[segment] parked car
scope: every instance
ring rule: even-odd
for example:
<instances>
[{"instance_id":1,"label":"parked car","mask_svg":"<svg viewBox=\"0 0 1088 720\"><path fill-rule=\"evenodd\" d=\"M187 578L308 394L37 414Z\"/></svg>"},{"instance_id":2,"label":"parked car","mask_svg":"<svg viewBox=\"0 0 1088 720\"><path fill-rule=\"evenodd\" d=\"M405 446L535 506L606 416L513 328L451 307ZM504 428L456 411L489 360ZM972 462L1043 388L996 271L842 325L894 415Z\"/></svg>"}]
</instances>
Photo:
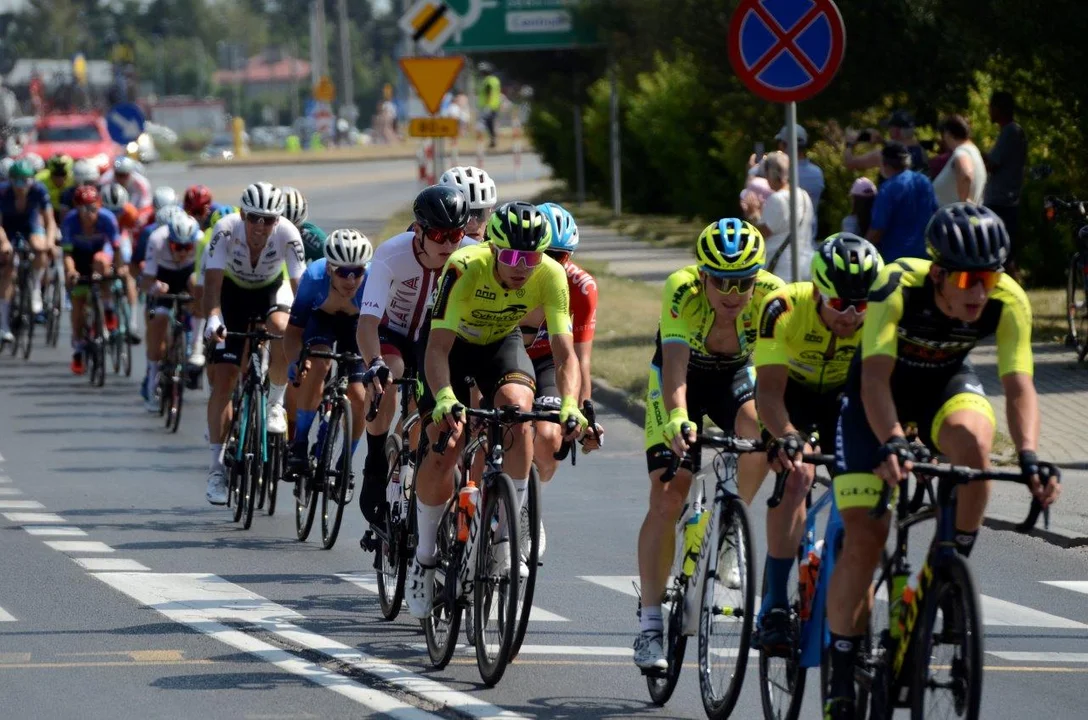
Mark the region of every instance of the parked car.
<instances>
[{"instance_id":1,"label":"parked car","mask_svg":"<svg viewBox=\"0 0 1088 720\"><path fill-rule=\"evenodd\" d=\"M93 114L59 114L43 116L36 121L33 132L34 138L22 148L22 154L35 153L46 159L58 152L68 154L74 159L89 159L103 171L122 150L109 136L104 118Z\"/></svg>"}]
</instances>

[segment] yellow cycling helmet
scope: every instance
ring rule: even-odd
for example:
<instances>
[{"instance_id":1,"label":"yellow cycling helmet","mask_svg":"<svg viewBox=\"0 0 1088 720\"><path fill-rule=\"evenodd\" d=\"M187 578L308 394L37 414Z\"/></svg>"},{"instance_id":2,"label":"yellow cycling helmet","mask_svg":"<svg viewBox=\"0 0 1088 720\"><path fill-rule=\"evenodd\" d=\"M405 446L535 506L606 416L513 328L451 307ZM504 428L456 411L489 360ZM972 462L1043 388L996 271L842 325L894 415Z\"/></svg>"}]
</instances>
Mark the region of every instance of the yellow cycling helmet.
<instances>
[{"instance_id":1,"label":"yellow cycling helmet","mask_svg":"<svg viewBox=\"0 0 1088 720\"><path fill-rule=\"evenodd\" d=\"M760 232L751 223L735 218L723 218L707 226L700 235L697 242L696 255L700 269L713 274L752 275L764 266L766 253L764 240Z\"/></svg>"},{"instance_id":2,"label":"yellow cycling helmet","mask_svg":"<svg viewBox=\"0 0 1088 720\"><path fill-rule=\"evenodd\" d=\"M872 286L883 267L883 262L875 246L869 241L854 234L842 232L829 236L818 248L811 261L811 273L812 281L824 297L858 301L866 299Z\"/></svg>"}]
</instances>

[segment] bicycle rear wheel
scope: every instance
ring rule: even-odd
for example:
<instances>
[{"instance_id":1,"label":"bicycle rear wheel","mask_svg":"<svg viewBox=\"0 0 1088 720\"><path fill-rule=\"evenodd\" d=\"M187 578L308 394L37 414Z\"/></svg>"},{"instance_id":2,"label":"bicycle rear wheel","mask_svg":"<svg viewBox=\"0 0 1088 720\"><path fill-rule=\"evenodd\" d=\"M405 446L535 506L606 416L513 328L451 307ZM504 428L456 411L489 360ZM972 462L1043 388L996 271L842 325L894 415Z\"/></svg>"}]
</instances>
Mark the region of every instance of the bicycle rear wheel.
<instances>
[{"instance_id":1,"label":"bicycle rear wheel","mask_svg":"<svg viewBox=\"0 0 1088 720\"><path fill-rule=\"evenodd\" d=\"M790 588L789 608L791 647L788 657L769 656L764 650L759 657L759 681L761 701L765 718L776 720L797 720L803 702L807 672L807 668L801 666L799 661L802 624L800 617L800 594L795 564L787 587ZM767 578L765 569L764 574L764 588Z\"/></svg>"},{"instance_id":2,"label":"bicycle rear wheel","mask_svg":"<svg viewBox=\"0 0 1088 720\"><path fill-rule=\"evenodd\" d=\"M330 549L335 545L341 524L348 486L351 479L352 460L351 451L351 408L346 398L341 397L336 403L333 409L325 440L320 472L323 478L324 489L322 493L321 510L322 545L323 549Z\"/></svg>"},{"instance_id":3,"label":"bicycle rear wheel","mask_svg":"<svg viewBox=\"0 0 1088 720\"><path fill-rule=\"evenodd\" d=\"M925 600L924 612L913 652L914 665L913 669L911 719L954 717L975 720L979 719L983 677L983 643L979 595L969 565L961 555L954 554L940 560L931 590ZM949 659L937 658L941 647L951 650ZM941 618L938 632L938 613Z\"/></svg>"},{"instance_id":4,"label":"bicycle rear wheel","mask_svg":"<svg viewBox=\"0 0 1088 720\"><path fill-rule=\"evenodd\" d=\"M168 366L169 387L164 390L169 390L169 410L167 414L167 427L174 433L178 432L182 410L185 379L184 334L178 333L173 339Z\"/></svg>"},{"instance_id":5,"label":"bicycle rear wheel","mask_svg":"<svg viewBox=\"0 0 1088 720\"><path fill-rule=\"evenodd\" d=\"M244 399L241 403L235 403L231 432L224 447L224 463L228 472L228 505L233 509L233 522L238 522L242 518L244 494L244 454L241 458L238 448L243 447L248 433L253 431L247 424L248 408L248 399Z\"/></svg>"},{"instance_id":6,"label":"bicycle rear wheel","mask_svg":"<svg viewBox=\"0 0 1088 720\"><path fill-rule=\"evenodd\" d=\"M402 606L406 579L408 554L406 541L407 529L404 520L408 514L404 511L402 498L401 506L395 514L392 507L388 508L386 514L386 530L376 550L376 562L378 593L382 616L389 621L396 619ZM395 433L388 436L384 450L388 469L387 485L400 483L402 438Z\"/></svg>"},{"instance_id":7,"label":"bicycle rear wheel","mask_svg":"<svg viewBox=\"0 0 1088 720\"><path fill-rule=\"evenodd\" d=\"M486 686L493 686L501 680L510 659L516 632L518 612L518 590L520 574L517 501L512 481L506 473L496 473L485 479L482 513L478 517L476 568L474 590L473 617L477 635L476 650L478 669ZM505 553L509 558L504 564L501 559Z\"/></svg>"},{"instance_id":8,"label":"bicycle rear wheel","mask_svg":"<svg viewBox=\"0 0 1088 720\"><path fill-rule=\"evenodd\" d=\"M21 294L20 300L23 332L25 336L22 343L23 355L23 360L28 360L32 351L34 331L36 324L36 318L33 312L31 302L31 295L33 279L33 273L27 273L27 283Z\"/></svg>"},{"instance_id":9,"label":"bicycle rear wheel","mask_svg":"<svg viewBox=\"0 0 1088 720\"><path fill-rule=\"evenodd\" d=\"M308 462L307 471L299 475L296 479L295 512L296 530L296 536L299 541L306 541L311 531L315 519L318 502L317 495L323 490L323 478L318 474L322 472L320 462L315 462L311 456ZM327 421L323 418L324 408L318 410L320 419L316 424L319 438L323 433L320 429Z\"/></svg>"},{"instance_id":10,"label":"bicycle rear wheel","mask_svg":"<svg viewBox=\"0 0 1088 720\"><path fill-rule=\"evenodd\" d=\"M48 346L56 347L59 341L61 318L63 307L64 288L62 275L53 267L49 272L52 277L50 282L49 289L45 299L46 308L46 342Z\"/></svg>"},{"instance_id":11,"label":"bicycle rear wheel","mask_svg":"<svg viewBox=\"0 0 1088 720\"><path fill-rule=\"evenodd\" d=\"M452 507L448 506L440 522L436 542L437 566L434 577L434 601L430 614L421 621L431 662L436 669L442 669L449 663L455 650L463 609L459 576L465 545L457 541L456 516Z\"/></svg>"},{"instance_id":12,"label":"bicycle rear wheel","mask_svg":"<svg viewBox=\"0 0 1088 720\"><path fill-rule=\"evenodd\" d=\"M119 308L119 321L118 353L120 361L121 370L126 377L130 377L132 373L132 346L129 342L128 335L131 324L130 311L126 300L123 296L118 300Z\"/></svg>"},{"instance_id":13,"label":"bicycle rear wheel","mask_svg":"<svg viewBox=\"0 0 1088 720\"><path fill-rule=\"evenodd\" d=\"M286 436L276 434L268 436L269 456L263 475L261 502L268 516L274 515L278 493L279 481L284 471Z\"/></svg>"},{"instance_id":14,"label":"bicycle rear wheel","mask_svg":"<svg viewBox=\"0 0 1088 720\"><path fill-rule=\"evenodd\" d=\"M528 576L519 582L518 618L514 642L511 652L511 662L517 657L523 642L531 616L536 581L539 568L539 538L541 511L541 498L539 474L536 466L531 465L528 490L524 505L519 515L519 544L528 569Z\"/></svg>"}]
</instances>

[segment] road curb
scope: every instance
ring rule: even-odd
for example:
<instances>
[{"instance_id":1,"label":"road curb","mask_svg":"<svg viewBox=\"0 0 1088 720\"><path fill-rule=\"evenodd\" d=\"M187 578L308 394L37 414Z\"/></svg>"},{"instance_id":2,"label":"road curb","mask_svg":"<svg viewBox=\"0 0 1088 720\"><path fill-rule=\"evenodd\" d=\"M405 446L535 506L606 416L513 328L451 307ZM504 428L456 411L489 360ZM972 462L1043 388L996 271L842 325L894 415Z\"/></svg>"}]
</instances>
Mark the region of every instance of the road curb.
<instances>
[{"instance_id":1,"label":"road curb","mask_svg":"<svg viewBox=\"0 0 1088 720\"><path fill-rule=\"evenodd\" d=\"M630 422L640 427L644 426L645 412L645 402L597 377L592 377L592 390L594 399L600 401L606 406Z\"/></svg>"},{"instance_id":2,"label":"road curb","mask_svg":"<svg viewBox=\"0 0 1088 720\"><path fill-rule=\"evenodd\" d=\"M1037 538L1055 546L1067 549L1088 546L1088 536L1066 529L1051 526L1048 530L1037 526L1025 535ZM1015 532L1022 519L1016 519L994 514L987 514L983 523L986 527L996 530L1011 531Z\"/></svg>"},{"instance_id":3,"label":"road curb","mask_svg":"<svg viewBox=\"0 0 1088 720\"><path fill-rule=\"evenodd\" d=\"M371 156L348 154L341 154L334 152L324 153L318 156L305 152L294 154L277 155L273 157L249 157L232 160L196 160L189 163L189 168L250 167L259 167L279 165L310 165L364 163L404 160L417 160L417 154L413 150L386 155ZM513 149L490 151L486 158L493 158L512 155ZM471 159L475 160L474 152Z\"/></svg>"}]
</instances>

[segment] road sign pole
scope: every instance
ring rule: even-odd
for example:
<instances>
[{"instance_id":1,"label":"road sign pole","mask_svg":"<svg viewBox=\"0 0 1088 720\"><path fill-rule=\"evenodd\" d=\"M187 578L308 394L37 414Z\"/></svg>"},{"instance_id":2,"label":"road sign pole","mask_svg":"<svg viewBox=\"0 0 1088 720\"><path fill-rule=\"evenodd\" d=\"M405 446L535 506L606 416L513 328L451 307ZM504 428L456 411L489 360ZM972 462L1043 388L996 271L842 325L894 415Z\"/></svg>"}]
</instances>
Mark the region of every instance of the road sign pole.
<instances>
[{"instance_id":1,"label":"road sign pole","mask_svg":"<svg viewBox=\"0 0 1088 720\"><path fill-rule=\"evenodd\" d=\"M610 63L610 82L611 86L610 101L610 132L612 176L612 195L613 215L618 218L621 213L621 177L619 103L618 74L616 64L614 60Z\"/></svg>"},{"instance_id":2,"label":"road sign pole","mask_svg":"<svg viewBox=\"0 0 1088 720\"><path fill-rule=\"evenodd\" d=\"M574 108L574 125L576 180L576 199L578 204L584 204L586 199L585 192L585 167L584 144L582 112L582 106L577 104Z\"/></svg>"},{"instance_id":3,"label":"road sign pole","mask_svg":"<svg viewBox=\"0 0 1088 720\"><path fill-rule=\"evenodd\" d=\"M786 110L786 118L789 165L790 230L792 271L791 279L795 282L801 280L800 255L799 220L798 216L799 196L798 140L797 135L797 110L795 102L788 102Z\"/></svg>"}]
</instances>

